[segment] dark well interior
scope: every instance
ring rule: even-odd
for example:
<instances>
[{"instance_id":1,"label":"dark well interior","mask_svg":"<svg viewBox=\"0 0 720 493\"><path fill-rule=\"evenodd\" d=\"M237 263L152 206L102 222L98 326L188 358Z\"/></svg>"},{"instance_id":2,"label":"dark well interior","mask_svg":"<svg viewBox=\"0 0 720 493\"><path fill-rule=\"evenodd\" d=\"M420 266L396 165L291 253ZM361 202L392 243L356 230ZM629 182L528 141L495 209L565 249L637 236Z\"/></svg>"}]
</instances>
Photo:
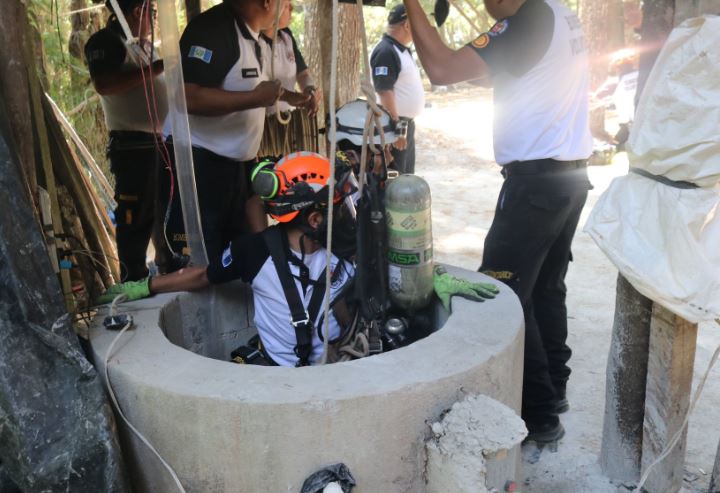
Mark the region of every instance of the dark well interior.
<instances>
[{"instance_id":1,"label":"dark well interior","mask_svg":"<svg viewBox=\"0 0 720 493\"><path fill-rule=\"evenodd\" d=\"M160 312L159 326L169 341L176 345L200 355L219 360L228 361L233 350L244 344L257 333L254 323L254 311L251 287L238 281L196 292L180 294L162 308ZM442 327L447 319L448 315L439 302L435 302L429 311L431 330L437 330Z\"/></svg>"}]
</instances>

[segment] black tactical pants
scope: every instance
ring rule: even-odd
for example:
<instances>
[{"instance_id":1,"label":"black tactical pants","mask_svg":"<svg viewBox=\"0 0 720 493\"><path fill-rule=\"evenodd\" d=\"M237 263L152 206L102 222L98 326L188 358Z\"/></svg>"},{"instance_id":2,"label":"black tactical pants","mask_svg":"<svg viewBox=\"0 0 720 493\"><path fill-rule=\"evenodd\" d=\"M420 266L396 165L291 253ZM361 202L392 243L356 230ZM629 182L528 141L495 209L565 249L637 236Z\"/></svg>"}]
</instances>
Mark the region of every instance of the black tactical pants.
<instances>
[{"instance_id":1,"label":"black tactical pants","mask_svg":"<svg viewBox=\"0 0 720 493\"><path fill-rule=\"evenodd\" d=\"M505 283L513 289L520 299L524 311L525 325L525 341L522 416L526 421L541 424L558 420L553 411L555 401L565 395L565 387L571 371L567 364L572 352L566 343L567 333L566 287L564 281L571 255L571 244L590 186L584 161L572 162L558 162L549 160L510 163L503 168L505 180L500 193L493 222L486 238L481 271Z\"/></svg>"},{"instance_id":2,"label":"black tactical pants","mask_svg":"<svg viewBox=\"0 0 720 493\"><path fill-rule=\"evenodd\" d=\"M245 204L250 195L250 175L256 162L252 161L240 162L218 155L204 148L192 147L195 179L202 229L206 251L210 262L220 258L224 249L233 237L247 231L247 223L245 213ZM173 166L173 173L175 180L175 187L167 231L169 241L176 254L188 254L182 209L176 174Z\"/></svg>"},{"instance_id":3,"label":"black tactical pants","mask_svg":"<svg viewBox=\"0 0 720 493\"><path fill-rule=\"evenodd\" d=\"M116 240L121 271L121 280L126 281L138 280L147 276L146 254L150 240L154 230L157 202L157 185L159 166L153 134L143 132L111 131L108 152L112 172L115 178L115 199L118 207L114 210L116 222ZM158 238L155 243L158 250Z\"/></svg>"},{"instance_id":4,"label":"black tactical pants","mask_svg":"<svg viewBox=\"0 0 720 493\"><path fill-rule=\"evenodd\" d=\"M390 168L396 169L400 174L414 174L415 170L415 123L413 119L408 122L407 135L407 147L403 150L399 150L392 147L391 152L393 156L393 163Z\"/></svg>"}]
</instances>

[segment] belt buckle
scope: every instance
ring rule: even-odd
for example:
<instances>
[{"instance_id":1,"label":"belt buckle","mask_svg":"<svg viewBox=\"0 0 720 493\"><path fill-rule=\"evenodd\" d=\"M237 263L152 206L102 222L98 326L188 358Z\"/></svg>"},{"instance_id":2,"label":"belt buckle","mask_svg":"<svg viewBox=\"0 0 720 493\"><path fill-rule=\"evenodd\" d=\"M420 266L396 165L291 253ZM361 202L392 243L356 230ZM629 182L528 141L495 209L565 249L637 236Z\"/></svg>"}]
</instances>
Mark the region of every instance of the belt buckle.
<instances>
[{"instance_id":1,"label":"belt buckle","mask_svg":"<svg viewBox=\"0 0 720 493\"><path fill-rule=\"evenodd\" d=\"M309 315L306 309L304 314L305 318L305 319L297 321L295 321L291 316L290 321L291 325L295 328L298 328L298 326L303 325L308 325L310 322Z\"/></svg>"}]
</instances>

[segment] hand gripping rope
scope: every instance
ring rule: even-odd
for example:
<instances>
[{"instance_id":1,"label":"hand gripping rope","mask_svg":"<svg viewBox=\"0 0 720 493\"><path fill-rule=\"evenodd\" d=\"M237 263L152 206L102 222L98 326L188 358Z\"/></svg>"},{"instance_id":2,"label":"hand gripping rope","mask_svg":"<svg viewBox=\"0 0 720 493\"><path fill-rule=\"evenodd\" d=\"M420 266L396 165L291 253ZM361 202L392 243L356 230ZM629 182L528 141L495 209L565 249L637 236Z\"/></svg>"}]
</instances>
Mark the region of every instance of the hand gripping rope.
<instances>
[{"instance_id":1,"label":"hand gripping rope","mask_svg":"<svg viewBox=\"0 0 720 493\"><path fill-rule=\"evenodd\" d=\"M284 0L276 0L276 5L275 22L273 28L274 35L271 50L271 58L270 62L271 74L271 80L275 80L275 51L279 41L278 32L279 34L279 22L282 9L282 5L284 5ZM291 116L291 112L286 119L282 116L279 105L279 97L275 104L275 114L278 122L284 125L290 124Z\"/></svg>"}]
</instances>

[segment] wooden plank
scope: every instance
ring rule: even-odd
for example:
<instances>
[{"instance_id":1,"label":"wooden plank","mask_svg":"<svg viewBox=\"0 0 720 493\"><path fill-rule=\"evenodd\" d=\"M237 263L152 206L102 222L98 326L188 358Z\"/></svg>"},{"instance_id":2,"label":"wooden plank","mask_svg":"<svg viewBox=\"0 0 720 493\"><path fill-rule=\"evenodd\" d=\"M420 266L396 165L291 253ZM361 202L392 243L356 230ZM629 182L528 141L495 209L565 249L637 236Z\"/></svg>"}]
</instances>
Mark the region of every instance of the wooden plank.
<instances>
[{"instance_id":1,"label":"wooden plank","mask_svg":"<svg viewBox=\"0 0 720 493\"><path fill-rule=\"evenodd\" d=\"M708 493L720 493L720 444L719 442L717 451L713 470L710 482L710 485Z\"/></svg>"},{"instance_id":2,"label":"wooden plank","mask_svg":"<svg viewBox=\"0 0 720 493\"><path fill-rule=\"evenodd\" d=\"M617 282L615 313L611 345L608 357L606 376L606 397L600 463L603 471L611 480L622 483L634 483L640 478L646 381L647 375L652 301L638 293L620 273Z\"/></svg>"},{"instance_id":3,"label":"wooden plank","mask_svg":"<svg viewBox=\"0 0 720 493\"><path fill-rule=\"evenodd\" d=\"M652 312L643 434L642 468L643 473L666 448L673 436L682 425L689 406L697 337L697 325L683 319L655 303ZM669 493L678 492L682 485L686 448L686 429L680 439L667 457L653 469L645 485L645 490L650 493Z\"/></svg>"}]
</instances>

